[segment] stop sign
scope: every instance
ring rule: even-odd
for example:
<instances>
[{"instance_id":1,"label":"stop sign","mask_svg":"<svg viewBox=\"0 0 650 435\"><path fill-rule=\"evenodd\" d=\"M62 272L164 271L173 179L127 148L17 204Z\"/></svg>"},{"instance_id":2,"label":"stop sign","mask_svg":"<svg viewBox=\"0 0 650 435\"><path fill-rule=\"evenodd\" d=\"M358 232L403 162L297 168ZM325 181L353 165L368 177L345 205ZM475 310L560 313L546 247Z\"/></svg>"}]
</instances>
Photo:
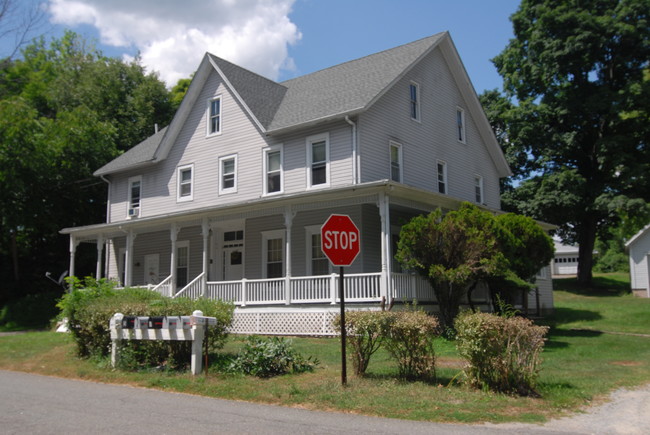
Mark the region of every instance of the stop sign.
<instances>
[{"instance_id":1,"label":"stop sign","mask_svg":"<svg viewBox=\"0 0 650 435\"><path fill-rule=\"evenodd\" d=\"M342 215L332 214L321 227L321 249L334 266L349 266L355 259L360 251L360 234L358 229L348 215Z\"/></svg>"}]
</instances>

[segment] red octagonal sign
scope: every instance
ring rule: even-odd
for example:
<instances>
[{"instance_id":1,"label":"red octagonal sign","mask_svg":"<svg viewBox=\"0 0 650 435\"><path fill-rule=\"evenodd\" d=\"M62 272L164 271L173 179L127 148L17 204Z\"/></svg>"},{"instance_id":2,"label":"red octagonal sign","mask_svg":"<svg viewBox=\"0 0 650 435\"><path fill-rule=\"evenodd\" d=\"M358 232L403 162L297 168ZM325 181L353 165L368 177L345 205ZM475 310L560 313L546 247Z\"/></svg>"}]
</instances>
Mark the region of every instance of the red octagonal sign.
<instances>
[{"instance_id":1,"label":"red octagonal sign","mask_svg":"<svg viewBox=\"0 0 650 435\"><path fill-rule=\"evenodd\" d=\"M342 215L332 214L321 227L321 249L334 266L349 266L355 259L360 251L360 234L358 229L348 215Z\"/></svg>"}]
</instances>

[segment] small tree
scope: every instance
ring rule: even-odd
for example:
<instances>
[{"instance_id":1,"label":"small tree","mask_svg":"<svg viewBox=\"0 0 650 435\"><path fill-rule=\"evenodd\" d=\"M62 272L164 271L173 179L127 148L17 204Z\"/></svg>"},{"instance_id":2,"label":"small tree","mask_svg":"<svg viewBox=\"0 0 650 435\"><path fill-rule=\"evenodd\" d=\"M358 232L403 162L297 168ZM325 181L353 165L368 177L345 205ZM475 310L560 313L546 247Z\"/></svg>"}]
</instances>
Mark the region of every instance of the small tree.
<instances>
[{"instance_id":1,"label":"small tree","mask_svg":"<svg viewBox=\"0 0 650 435\"><path fill-rule=\"evenodd\" d=\"M470 287L480 280L484 280L491 276L505 275L507 262L499 247L496 235L498 229L493 215L465 202L458 210L447 213L444 217L439 209L426 216L418 216L402 227L396 258L408 268L415 271L430 281L434 290L440 309L441 324L445 330L452 329L454 319L458 313L461 302Z\"/></svg>"}]
</instances>

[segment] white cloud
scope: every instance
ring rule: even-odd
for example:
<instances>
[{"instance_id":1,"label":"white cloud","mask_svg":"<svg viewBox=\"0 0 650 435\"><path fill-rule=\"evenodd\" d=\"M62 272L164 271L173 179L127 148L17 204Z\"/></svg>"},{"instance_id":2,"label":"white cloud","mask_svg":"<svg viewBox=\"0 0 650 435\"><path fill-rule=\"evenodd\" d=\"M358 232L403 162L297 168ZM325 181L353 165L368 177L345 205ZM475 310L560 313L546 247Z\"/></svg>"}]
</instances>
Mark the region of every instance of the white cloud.
<instances>
[{"instance_id":1,"label":"white cloud","mask_svg":"<svg viewBox=\"0 0 650 435\"><path fill-rule=\"evenodd\" d=\"M296 43L301 37L298 27L290 21L288 15L295 0L63 0L49 0L49 10L52 22L73 27L82 24L90 24L98 29L102 44L118 47L137 47L141 54L142 62L149 70L158 71L162 79L171 87L178 79L188 77L196 69L203 55L207 51L272 79L277 79L281 69L291 69L294 61L288 57L287 45Z\"/></svg>"}]
</instances>

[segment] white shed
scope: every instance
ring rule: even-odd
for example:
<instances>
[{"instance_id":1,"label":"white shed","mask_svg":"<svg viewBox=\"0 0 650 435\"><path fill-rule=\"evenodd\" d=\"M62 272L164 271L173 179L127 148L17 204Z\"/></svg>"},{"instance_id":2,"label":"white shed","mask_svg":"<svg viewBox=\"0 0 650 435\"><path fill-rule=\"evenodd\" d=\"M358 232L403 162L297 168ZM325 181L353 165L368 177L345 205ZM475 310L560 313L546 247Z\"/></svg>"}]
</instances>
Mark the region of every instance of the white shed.
<instances>
[{"instance_id":1,"label":"white shed","mask_svg":"<svg viewBox=\"0 0 650 435\"><path fill-rule=\"evenodd\" d=\"M637 295L650 298L650 223L635 235L625 244L626 250L629 254L631 285L632 292Z\"/></svg>"},{"instance_id":2,"label":"white shed","mask_svg":"<svg viewBox=\"0 0 650 435\"><path fill-rule=\"evenodd\" d=\"M576 275L578 267L578 259L579 247L577 246L565 245L554 238L555 252L552 267L552 275Z\"/></svg>"}]
</instances>

